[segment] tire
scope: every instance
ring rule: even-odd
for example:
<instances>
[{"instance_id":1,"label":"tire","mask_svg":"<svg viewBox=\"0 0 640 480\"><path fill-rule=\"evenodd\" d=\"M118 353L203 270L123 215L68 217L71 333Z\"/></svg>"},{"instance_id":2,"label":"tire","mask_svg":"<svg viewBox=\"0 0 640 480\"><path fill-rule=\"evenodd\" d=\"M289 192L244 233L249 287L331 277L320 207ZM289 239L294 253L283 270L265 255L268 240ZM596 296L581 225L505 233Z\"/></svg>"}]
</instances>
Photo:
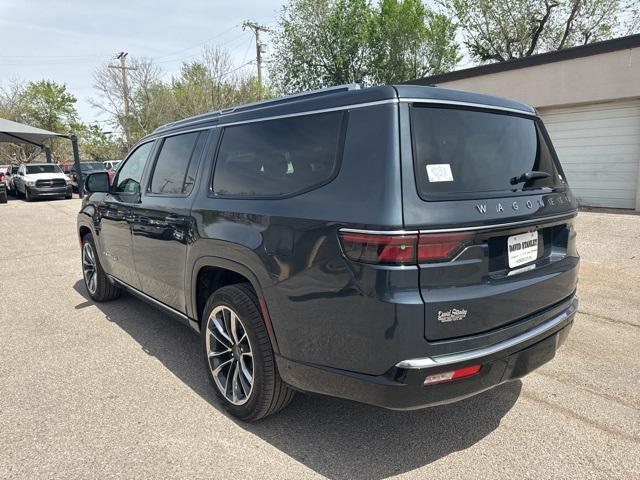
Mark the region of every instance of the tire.
<instances>
[{"instance_id":1,"label":"tire","mask_svg":"<svg viewBox=\"0 0 640 480\"><path fill-rule=\"evenodd\" d=\"M28 187L25 187L25 196L24 194L25 201L30 202L33 200L33 196L31 195Z\"/></svg>"},{"instance_id":2,"label":"tire","mask_svg":"<svg viewBox=\"0 0 640 480\"><path fill-rule=\"evenodd\" d=\"M121 287L112 283L102 268L97 252L92 234L88 233L83 237L81 255L83 276L85 287L91 299L97 302L103 302L112 300L117 298L121 295L122 291Z\"/></svg>"},{"instance_id":3,"label":"tire","mask_svg":"<svg viewBox=\"0 0 640 480\"><path fill-rule=\"evenodd\" d=\"M15 196L17 199L21 198L21 193L17 187L16 187L14 191L15 192Z\"/></svg>"},{"instance_id":4,"label":"tire","mask_svg":"<svg viewBox=\"0 0 640 480\"><path fill-rule=\"evenodd\" d=\"M296 392L283 382L278 372L271 343L259 307L258 300L250 284L244 283L222 287L210 296L204 309L201 332L201 340L205 364L208 376L214 390L226 410L235 417L244 421L255 421L277 412L287 406ZM225 312L237 315L236 335L241 341L235 342L230 326L234 319ZM251 383L249 387L248 377L245 373L246 369L250 372ZM210 357L210 353L224 352L225 348L228 353L219 353ZM224 389L223 385L227 385L232 388ZM219 372L214 375L216 368Z\"/></svg>"},{"instance_id":5,"label":"tire","mask_svg":"<svg viewBox=\"0 0 640 480\"><path fill-rule=\"evenodd\" d=\"M0 203L7 203L8 199L7 197L7 193L5 190L4 192L0 193Z\"/></svg>"},{"instance_id":6,"label":"tire","mask_svg":"<svg viewBox=\"0 0 640 480\"><path fill-rule=\"evenodd\" d=\"M68 200L68 199L72 199L73 197L72 193L67 193L69 194L66 194L64 198Z\"/></svg>"}]
</instances>

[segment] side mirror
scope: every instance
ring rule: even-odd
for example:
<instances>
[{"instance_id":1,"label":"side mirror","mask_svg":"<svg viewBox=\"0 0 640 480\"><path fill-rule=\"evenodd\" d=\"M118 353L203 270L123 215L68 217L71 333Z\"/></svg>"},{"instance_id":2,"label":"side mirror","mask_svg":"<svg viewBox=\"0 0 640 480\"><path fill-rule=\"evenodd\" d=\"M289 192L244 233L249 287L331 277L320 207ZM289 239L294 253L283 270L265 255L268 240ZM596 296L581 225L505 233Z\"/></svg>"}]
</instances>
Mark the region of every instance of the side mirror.
<instances>
[{"instance_id":1,"label":"side mirror","mask_svg":"<svg viewBox=\"0 0 640 480\"><path fill-rule=\"evenodd\" d=\"M108 193L110 190L110 182L109 177L107 172L98 172L87 175L84 186L87 193L98 193L96 192Z\"/></svg>"}]
</instances>

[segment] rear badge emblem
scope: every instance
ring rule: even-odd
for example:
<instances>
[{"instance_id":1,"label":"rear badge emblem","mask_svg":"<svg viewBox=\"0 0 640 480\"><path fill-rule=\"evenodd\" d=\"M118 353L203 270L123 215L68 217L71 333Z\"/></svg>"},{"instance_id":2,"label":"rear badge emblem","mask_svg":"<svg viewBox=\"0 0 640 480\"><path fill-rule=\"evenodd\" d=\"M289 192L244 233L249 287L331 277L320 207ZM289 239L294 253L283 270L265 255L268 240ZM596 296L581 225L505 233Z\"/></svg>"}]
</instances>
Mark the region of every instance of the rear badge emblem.
<instances>
[{"instance_id":1,"label":"rear badge emblem","mask_svg":"<svg viewBox=\"0 0 640 480\"><path fill-rule=\"evenodd\" d=\"M458 309L454 308L449 310L443 311L438 311L438 321L445 323L463 320L467 314L467 309Z\"/></svg>"}]
</instances>

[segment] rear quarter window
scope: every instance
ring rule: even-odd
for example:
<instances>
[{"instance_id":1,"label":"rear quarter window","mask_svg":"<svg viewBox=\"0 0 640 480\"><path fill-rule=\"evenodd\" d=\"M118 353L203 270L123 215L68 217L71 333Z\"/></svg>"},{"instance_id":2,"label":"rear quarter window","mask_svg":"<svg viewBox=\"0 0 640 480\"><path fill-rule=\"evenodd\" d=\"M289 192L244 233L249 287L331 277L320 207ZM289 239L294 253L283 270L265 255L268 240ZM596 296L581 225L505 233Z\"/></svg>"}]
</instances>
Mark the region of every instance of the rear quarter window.
<instances>
[{"instance_id":1,"label":"rear quarter window","mask_svg":"<svg viewBox=\"0 0 640 480\"><path fill-rule=\"evenodd\" d=\"M273 198L295 195L318 187L328 182L335 177L339 168L342 146L342 133L346 115L343 111L268 120L224 128L215 166L212 188L215 195L224 197Z\"/></svg>"},{"instance_id":2,"label":"rear quarter window","mask_svg":"<svg viewBox=\"0 0 640 480\"><path fill-rule=\"evenodd\" d=\"M542 189L554 189L563 183L548 145L535 119L530 117L457 108L413 106L411 113L411 127L414 152L414 164L417 190L423 200L474 198L515 194L519 192ZM524 183L512 183L512 179L530 171L548 172L549 176Z\"/></svg>"}]
</instances>

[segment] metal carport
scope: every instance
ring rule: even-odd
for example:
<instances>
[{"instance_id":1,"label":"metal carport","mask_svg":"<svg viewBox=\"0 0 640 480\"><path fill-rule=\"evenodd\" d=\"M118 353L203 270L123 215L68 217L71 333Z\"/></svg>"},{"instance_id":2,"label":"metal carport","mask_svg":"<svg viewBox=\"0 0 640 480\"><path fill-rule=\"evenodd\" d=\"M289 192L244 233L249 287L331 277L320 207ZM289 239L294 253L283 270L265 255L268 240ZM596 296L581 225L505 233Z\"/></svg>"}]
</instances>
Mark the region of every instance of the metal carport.
<instances>
[{"instance_id":1,"label":"metal carport","mask_svg":"<svg viewBox=\"0 0 640 480\"><path fill-rule=\"evenodd\" d=\"M53 132L28 125L0 118L0 142L9 143L28 144L40 147L45 151L47 162L51 163L51 153L50 149L42 144L45 139L53 137L57 137L68 138L72 143L73 156L78 180L78 191L81 198L83 194L83 188L79 153L76 134L72 133L68 135Z\"/></svg>"}]
</instances>

